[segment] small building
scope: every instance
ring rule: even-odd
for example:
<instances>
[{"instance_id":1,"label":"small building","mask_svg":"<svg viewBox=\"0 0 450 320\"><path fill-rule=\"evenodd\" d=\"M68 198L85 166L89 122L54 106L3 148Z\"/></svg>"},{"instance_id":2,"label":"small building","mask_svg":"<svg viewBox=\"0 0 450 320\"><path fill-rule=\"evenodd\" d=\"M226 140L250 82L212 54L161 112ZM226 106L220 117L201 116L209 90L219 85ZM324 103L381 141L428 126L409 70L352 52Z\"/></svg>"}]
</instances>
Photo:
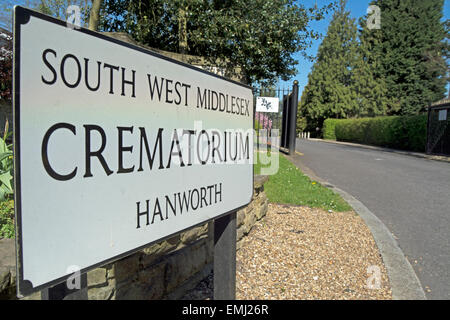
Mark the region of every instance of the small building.
<instances>
[{"instance_id":1,"label":"small building","mask_svg":"<svg viewBox=\"0 0 450 320\"><path fill-rule=\"evenodd\" d=\"M450 156L450 98L447 98L434 103L429 106L428 109L427 137L426 152L427 154L440 155Z\"/></svg>"}]
</instances>

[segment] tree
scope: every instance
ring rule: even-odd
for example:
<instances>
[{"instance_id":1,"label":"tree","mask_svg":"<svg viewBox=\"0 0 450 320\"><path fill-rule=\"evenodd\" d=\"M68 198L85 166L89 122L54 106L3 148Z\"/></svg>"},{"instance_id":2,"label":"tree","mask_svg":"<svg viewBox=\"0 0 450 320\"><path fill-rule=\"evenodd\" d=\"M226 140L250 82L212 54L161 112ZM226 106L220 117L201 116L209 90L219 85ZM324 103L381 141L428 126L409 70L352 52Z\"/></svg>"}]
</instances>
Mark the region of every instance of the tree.
<instances>
[{"instance_id":1,"label":"tree","mask_svg":"<svg viewBox=\"0 0 450 320\"><path fill-rule=\"evenodd\" d=\"M279 77L286 79L294 75L297 62L293 57L294 52L303 52L317 35L309 26L310 21L321 19L333 4L317 9L308 9L292 0L215 0L211 1L197 0L163 0L129 1L105 0L101 10L102 21L99 28L104 31L122 31L131 34L134 39L149 46L168 51L186 53L205 57L213 65L231 70L237 67L242 69L247 78L247 82L265 81L273 83Z\"/></svg>"},{"instance_id":2,"label":"tree","mask_svg":"<svg viewBox=\"0 0 450 320\"><path fill-rule=\"evenodd\" d=\"M93 2L90 10L89 19L89 24L88 28L91 30L97 31L99 23L100 17L99 18L101 3L103 1L99 0L93 0Z\"/></svg>"},{"instance_id":3,"label":"tree","mask_svg":"<svg viewBox=\"0 0 450 320\"><path fill-rule=\"evenodd\" d=\"M72 13L67 11L70 5L74 5L80 7L81 20L82 26L87 26L88 18L91 4L91 0L37 0L38 4L35 9L43 13L57 18L61 20L67 21L69 17Z\"/></svg>"},{"instance_id":4,"label":"tree","mask_svg":"<svg viewBox=\"0 0 450 320\"><path fill-rule=\"evenodd\" d=\"M445 49L444 40L448 34L442 21L444 0L376 0L371 3L377 5L381 10L381 69L386 80L387 90L387 97L391 105L398 105L398 110L390 108L390 114L398 114L409 115L416 114L424 110L427 105L444 97L448 64L444 59Z\"/></svg>"},{"instance_id":5,"label":"tree","mask_svg":"<svg viewBox=\"0 0 450 320\"><path fill-rule=\"evenodd\" d=\"M356 111L355 115L359 117L371 117L385 115L388 111L388 107L392 114L399 106L388 103L386 81L381 69L381 61L382 57L381 44L382 34L380 29L369 29L367 26L367 17L360 19L359 42L357 50L357 57L356 62L353 68L353 82L352 86L356 99Z\"/></svg>"},{"instance_id":6,"label":"tree","mask_svg":"<svg viewBox=\"0 0 450 320\"><path fill-rule=\"evenodd\" d=\"M342 118L358 116L358 106L355 93L353 89L353 69L356 62L357 54L357 29L354 19L349 18L349 12L345 10L346 1L341 0L339 8L334 14L326 35L319 47L316 61L308 77L308 83L303 92L299 106L300 109L298 114L306 117L308 124L308 129L314 131L316 127L321 128L325 118Z\"/></svg>"}]
</instances>

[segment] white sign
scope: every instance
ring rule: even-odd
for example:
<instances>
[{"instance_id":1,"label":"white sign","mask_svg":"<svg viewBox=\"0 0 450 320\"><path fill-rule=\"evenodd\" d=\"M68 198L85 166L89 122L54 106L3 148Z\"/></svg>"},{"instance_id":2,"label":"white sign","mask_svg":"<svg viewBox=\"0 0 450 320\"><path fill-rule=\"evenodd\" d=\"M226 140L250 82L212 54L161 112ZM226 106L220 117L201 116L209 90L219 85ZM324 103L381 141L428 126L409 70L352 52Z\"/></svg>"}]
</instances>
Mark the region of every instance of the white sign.
<instances>
[{"instance_id":1,"label":"white sign","mask_svg":"<svg viewBox=\"0 0 450 320\"><path fill-rule=\"evenodd\" d=\"M447 109L442 109L444 110L439 110L439 114L438 115L439 119L437 120L442 121L448 120L447 119Z\"/></svg>"},{"instance_id":2,"label":"white sign","mask_svg":"<svg viewBox=\"0 0 450 320\"><path fill-rule=\"evenodd\" d=\"M278 98L270 97L257 97L256 104L256 112L278 112L279 104L279 100Z\"/></svg>"},{"instance_id":3,"label":"white sign","mask_svg":"<svg viewBox=\"0 0 450 320\"><path fill-rule=\"evenodd\" d=\"M253 95L249 87L92 31L67 27L66 23L20 7L15 7L15 71L14 75L15 95L14 105L16 214L18 230L18 278L20 294L27 294L68 278L68 266L78 266L82 272L126 256L151 243L243 207L251 201L253 190Z\"/></svg>"}]
</instances>

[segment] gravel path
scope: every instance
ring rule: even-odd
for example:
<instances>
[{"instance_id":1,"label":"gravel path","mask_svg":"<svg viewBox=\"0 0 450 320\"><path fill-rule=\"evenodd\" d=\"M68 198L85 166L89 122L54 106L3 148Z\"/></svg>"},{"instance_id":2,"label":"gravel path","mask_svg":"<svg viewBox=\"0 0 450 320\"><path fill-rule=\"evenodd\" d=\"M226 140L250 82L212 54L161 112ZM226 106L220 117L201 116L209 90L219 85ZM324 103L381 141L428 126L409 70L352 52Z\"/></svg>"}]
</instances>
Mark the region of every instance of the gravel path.
<instances>
[{"instance_id":1,"label":"gravel path","mask_svg":"<svg viewBox=\"0 0 450 320\"><path fill-rule=\"evenodd\" d=\"M266 217L259 221L248 234L237 253L236 298L240 300L274 300L337 299L341 300L362 299L392 299L388 278L380 255L370 232L362 219L353 212L338 213L304 207L270 204ZM213 277L210 275L183 299L212 299ZM367 289L367 280L372 275L379 271L381 282L370 282L375 286L379 283L379 289ZM368 275L368 269L372 266L374 272Z\"/></svg>"},{"instance_id":2,"label":"gravel path","mask_svg":"<svg viewBox=\"0 0 450 320\"><path fill-rule=\"evenodd\" d=\"M310 208L271 204L266 217L254 226L237 253L237 299L391 299L391 292L387 275L380 255L370 232L360 217L353 212L339 213ZM380 273L381 282L372 281L371 284L375 286L379 283L380 289L367 289L368 278L378 272ZM370 266L373 273L367 273Z\"/></svg>"}]
</instances>

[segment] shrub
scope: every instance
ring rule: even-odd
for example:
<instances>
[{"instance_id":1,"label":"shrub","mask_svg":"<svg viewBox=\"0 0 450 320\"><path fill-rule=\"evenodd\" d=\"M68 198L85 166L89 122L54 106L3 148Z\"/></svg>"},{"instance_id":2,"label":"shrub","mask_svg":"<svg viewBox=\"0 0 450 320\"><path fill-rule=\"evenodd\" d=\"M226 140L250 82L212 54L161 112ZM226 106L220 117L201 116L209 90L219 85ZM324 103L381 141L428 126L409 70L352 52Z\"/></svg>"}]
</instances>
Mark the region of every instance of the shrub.
<instances>
[{"instance_id":1,"label":"shrub","mask_svg":"<svg viewBox=\"0 0 450 320\"><path fill-rule=\"evenodd\" d=\"M425 151L427 128L427 115L418 115L416 116L395 116L370 118L352 119L339 120L331 119L326 120L325 132L329 138L333 136L332 128L334 125L334 134L336 140L360 143L413 151Z\"/></svg>"},{"instance_id":2,"label":"shrub","mask_svg":"<svg viewBox=\"0 0 450 320\"><path fill-rule=\"evenodd\" d=\"M341 120L335 119L333 119L329 118L331 119L326 119L323 124L323 138L327 140L336 140L335 129L336 123Z\"/></svg>"},{"instance_id":3,"label":"shrub","mask_svg":"<svg viewBox=\"0 0 450 320\"><path fill-rule=\"evenodd\" d=\"M2 201L13 195L13 186L12 182L13 178L13 157L12 146L6 143L7 135L6 132L3 138L0 138L0 201ZM5 132L9 129L7 123Z\"/></svg>"},{"instance_id":4,"label":"shrub","mask_svg":"<svg viewBox=\"0 0 450 320\"><path fill-rule=\"evenodd\" d=\"M12 97L12 56L8 54L2 56L2 59L0 59L0 100L8 102L10 102Z\"/></svg>"},{"instance_id":5,"label":"shrub","mask_svg":"<svg viewBox=\"0 0 450 320\"><path fill-rule=\"evenodd\" d=\"M0 202L0 239L3 238L12 238L15 236L14 217L14 201L12 200L7 200L9 201L4 201Z\"/></svg>"}]
</instances>

